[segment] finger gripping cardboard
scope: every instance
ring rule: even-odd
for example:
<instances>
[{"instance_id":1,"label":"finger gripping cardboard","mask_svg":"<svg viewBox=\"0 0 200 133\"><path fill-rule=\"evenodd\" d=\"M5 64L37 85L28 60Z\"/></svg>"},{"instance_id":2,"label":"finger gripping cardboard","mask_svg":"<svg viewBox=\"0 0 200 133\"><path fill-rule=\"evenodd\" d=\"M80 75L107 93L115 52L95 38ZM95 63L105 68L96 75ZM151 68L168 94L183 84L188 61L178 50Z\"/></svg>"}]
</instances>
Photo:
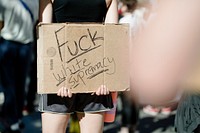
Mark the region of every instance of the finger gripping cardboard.
<instances>
[{"instance_id":1,"label":"finger gripping cardboard","mask_svg":"<svg viewBox=\"0 0 200 133\"><path fill-rule=\"evenodd\" d=\"M57 24L38 24L38 34L37 65L38 71L37 75L38 79L38 93L42 94L45 93L56 93L62 87L66 87L74 93L84 93L95 92L101 85L105 85L110 91L126 91L129 87L129 62L128 58L129 52L129 29L127 25L105 24L82 24L62 23Z\"/></svg>"}]
</instances>

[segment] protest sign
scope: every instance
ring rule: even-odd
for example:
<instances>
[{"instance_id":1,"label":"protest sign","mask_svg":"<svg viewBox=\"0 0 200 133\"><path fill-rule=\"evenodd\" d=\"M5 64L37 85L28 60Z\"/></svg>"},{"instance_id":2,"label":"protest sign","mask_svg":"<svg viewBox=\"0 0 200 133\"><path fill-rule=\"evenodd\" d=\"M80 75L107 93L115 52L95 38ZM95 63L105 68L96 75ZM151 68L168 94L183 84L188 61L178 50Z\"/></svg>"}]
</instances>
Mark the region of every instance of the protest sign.
<instances>
[{"instance_id":1,"label":"protest sign","mask_svg":"<svg viewBox=\"0 0 200 133\"><path fill-rule=\"evenodd\" d=\"M96 91L101 85L105 85L111 91L126 91L129 87L129 42L129 29L127 25L107 24L82 24L62 23L57 24L38 24L38 48L37 52L38 82L38 93L55 93L62 87L66 87L74 93L87 93Z\"/></svg>"}]
</instances>

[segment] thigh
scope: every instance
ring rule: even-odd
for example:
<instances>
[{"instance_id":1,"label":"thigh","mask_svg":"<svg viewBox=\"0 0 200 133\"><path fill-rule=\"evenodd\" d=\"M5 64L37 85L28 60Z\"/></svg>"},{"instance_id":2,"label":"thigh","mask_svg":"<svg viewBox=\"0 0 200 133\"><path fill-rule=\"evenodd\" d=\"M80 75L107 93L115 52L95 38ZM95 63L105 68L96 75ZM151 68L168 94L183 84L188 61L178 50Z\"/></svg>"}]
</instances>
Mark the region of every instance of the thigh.
<instances>
[{"instance_id":1,"label":"thigh","mask_svg":"<svg viewBox=\"0 0 200 133\"><path fill-rule=\"evenodd\" d=\"M50 113L42 113L42 133L65 133L66 131L66 129L70 115L62 114L58 114L54 113L56 114Z\"/></svg>"},{"instance_id":2,"label":"thigh","mask_svg":"<svg viewBox=\"0 0 200 133\"><path fill-rule=\"evenodd\" d=\"M76 114L78 115L80 125L81 133L101 133L103 132L104 120L104 114L106 113L102 112L98 112L100 113L80 113Z\"/></svg>"}]
</instances>

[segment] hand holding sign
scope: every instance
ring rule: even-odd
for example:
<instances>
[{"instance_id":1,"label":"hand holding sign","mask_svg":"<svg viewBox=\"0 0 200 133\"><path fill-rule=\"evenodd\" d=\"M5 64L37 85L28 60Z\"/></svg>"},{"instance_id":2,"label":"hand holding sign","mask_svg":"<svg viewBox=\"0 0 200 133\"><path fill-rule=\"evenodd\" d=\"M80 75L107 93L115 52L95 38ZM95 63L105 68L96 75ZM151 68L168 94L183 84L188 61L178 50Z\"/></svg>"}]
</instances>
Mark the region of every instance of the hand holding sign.
<instances>
[{"instance_id":1,"label":"hand holding sign","mask_svg":"<svg viewBox=\"0 0 200 133\"><path fill-rule=\"evenodd\" d=\"M57 95L63 97L67 97L71 98L72 96L72 94L69 88L68 90L66 87L63 87L59 89L57 93Z\"/></svg>"},{"instance_id":2,"label":"hand holding sign","mask_svg":"<svg viewBox=\"0 0 200 133\"><path fill-rule=\"evenodd\" d=\"M96 95L108 95L109 94L109 90L105 85L101 85L96 92Z\"/></svg>"},{"instance_id":3,"label":"hand holding sign","mask_svg":"<svg viewBox=\"0 0 200 133\"><path fill-rule=\"evenodd\" d=\"M104 85L101 85L95 93L95 94L99 96L102 95L108 95L110 93L108 88ZM93 92L92 95L94 94Z\"/></svg>"},{"instance_id":4,"label":"hand holding sign","mask_svg":"<svg viewBox=\"0 0 200 133\"><path fill-rule=\"evenodd\" d=\"M71 98L72 97L72 93L69 88L68 90L66 87L63 87L59 89L57 93L57 95L63 97L67 97ZM100 96L101 95L108 95L110 93L108 89L105 85L101 85L97 90L96 92L91 94L92 95L96 94L96 95Z\"/></svg>"}]
</instances>

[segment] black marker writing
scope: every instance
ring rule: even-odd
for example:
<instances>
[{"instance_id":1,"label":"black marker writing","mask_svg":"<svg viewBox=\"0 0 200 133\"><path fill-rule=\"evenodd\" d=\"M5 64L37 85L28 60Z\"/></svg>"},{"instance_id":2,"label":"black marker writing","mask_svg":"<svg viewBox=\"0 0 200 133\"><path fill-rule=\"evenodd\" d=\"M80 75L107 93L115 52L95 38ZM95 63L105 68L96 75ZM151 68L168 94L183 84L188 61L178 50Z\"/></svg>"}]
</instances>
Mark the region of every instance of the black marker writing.
<instances>
[{"instance_id":1,"label":"black marker writing","mask_svg":"<svg viewBox=\"0 0 200 133\"><path fill-rule=\"evenodd\" d=\"M69 53L69 54L73 57L66 62L68 63L78 57L84 54L85 54L90 51L94 50L102 45L96 45L96 41L100 40L103 41L104 39L104 37L98 36L97 37L98 31L95 31L92 35L92 33L89 28L86 31L88 32L78 38L72 42L70 42L67 40L64 42L63 43L58 40L60 40L58 36L58 34L64 30L65 28L65 26L62 27L55 31L55 35L58 48L60 59L63 63L63 56L62 49L65 49L66 46ZM88 43L89 42L91 43Z\"/></svg>"},{"instance_id":2,"label":"black marker writing","mask_svg":"<svg viewBox=\"0 0 200 133\"><path fill-rule=\"evenodd\" d=\"M58 49L61 61L63 61L62 56L61 47L65 45L68 41L67 41L63 43L61 43L59 42L58 33L64 29L66 27L64 26L59 29L55 31L55 35L58 47Z\"/></svg>"},{"instance_id":3,"label":"black marker writing","mask_svg":"<svg viewBox=\"0 0 200 133\"><path fill-rule=\"evenodd\" d=\"M55 80L57 81L56 86L59 86L64 82L69 85L69 88L73 89L79 86L80 85L87 85L87 80L92 80L93 78L97 78L104 73L110 75L115 74L116 70L116 66L115 59L112 57L102 57L102 59L94 60L82 59L78 58L83 55L93 51L103 46L104 38L104 37L100 35L98 31L92 31L89 28L85 29L85 33L80 36L77 36L76 39L72 40L66 40L62 42L63 36L59 39L60 35L64 35L65 30L65 26L62 27L55 31L55 35L59 56L62 63L60 67L60 70L56 68L56 70L53 69L53 63L55 62L50 62L52 74ZM64 60L64 59L68 59L69 60ZM55 63L54 66L56 66ZM61 52L66 52L64 53Z\"/></svg>"},{"instance_id":4,"label":"black marker writing","mask_svg":"<svg viewBox=\"0 0 200 133\"><path fill-rule=\"evenodd\" d=\"M114 74L116 70L116 66L114 58L104 57L102 60L95 63L94 63L87 61L87 59L80 60L76 59L73 63L72 65L65 67L62 65L59 75L57 72L56 77L54 73L53 73L55 80L57 80L59 85L67 79L67 82L70 84L71 88L75 88L76 85L76 87L82 83L82 84L86 85L86 79L90 80L98 76L103 73L110 75Z\"/></svg>"},{"instance_id":5,"label":"black marker writing","mask_svg":"<svg viewBox=\"0 0 200 133\"><path fill-rule=\"evenodd\" d=\"M94 42L97 40L104 40L104 38L102 37L96 37L97 32L96 30L93 36L92 35L89 29L87 29L88 32L91 40L95 47L96 43Z\"/></svg>"}]
</instances>

